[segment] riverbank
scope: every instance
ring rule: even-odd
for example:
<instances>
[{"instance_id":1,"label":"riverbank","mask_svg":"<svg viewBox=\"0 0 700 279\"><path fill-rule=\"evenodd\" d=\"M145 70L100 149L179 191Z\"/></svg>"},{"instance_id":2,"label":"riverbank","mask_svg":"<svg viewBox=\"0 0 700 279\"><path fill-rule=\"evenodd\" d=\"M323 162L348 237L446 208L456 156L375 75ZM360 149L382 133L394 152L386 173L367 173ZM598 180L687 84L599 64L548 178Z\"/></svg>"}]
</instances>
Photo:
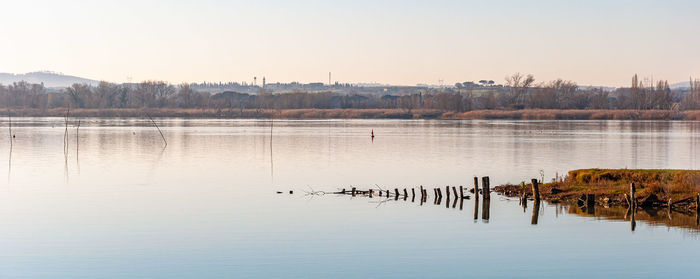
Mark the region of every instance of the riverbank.
<instances>
[{"instance_id":1,"label":"riverbank","mask_svg":"<svg viewBox=\"0 0 700 279\"><path fill-rule=\"evenodd\" d=\"M637 202L640 206L649 207L669 206L669 199L671 202L670 206L686 211L696 208L696 197L700 189L700 170L613 169L582 169L570 171L567 177L558 181L539 185L540 194L542 199L554 202L569 201L576 201L581 195L590 194L595 194L597 204L608 205L625 205L629 202L625 194L630 194L630 184L635 182ZM494 187L495 191L510 197L532 196L532 189L531 184L526 184L524 188L522 185L506 185Z\"/></svg>"},{"instance_id":2,"label":"riverbank","mask_svg":"<svg viewBox=\"0 0 700 279\"><path fill-rule=\"evenodd\" d=\"M154 117L211 118L260 118L267 119L271 118L280 119L432 119L455 120L493 120L497 119L506 120L700 120L700 111L639 110L544 110L538 109L512 110L481 110L462 112L431 110L374 109L287 109L283 110L261 109L183 109L179 108L117 109L71 109L69 115L79 117L143 117L148 114ZM61 117L65 115L67 110L63 108L43 109L32 109L14 108L10 110L12 116L21 117ZM7 111L1 110L0 114L6 117Z\"/></svg>"}]
</instances>

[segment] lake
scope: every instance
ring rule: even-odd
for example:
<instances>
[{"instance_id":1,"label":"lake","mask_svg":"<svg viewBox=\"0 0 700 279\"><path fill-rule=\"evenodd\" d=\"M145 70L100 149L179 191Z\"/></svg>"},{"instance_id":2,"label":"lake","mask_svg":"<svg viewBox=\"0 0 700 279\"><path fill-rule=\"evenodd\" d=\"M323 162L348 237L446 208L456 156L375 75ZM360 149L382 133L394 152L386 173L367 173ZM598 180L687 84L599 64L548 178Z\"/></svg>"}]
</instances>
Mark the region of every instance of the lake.
<instances>
[{"instance_id":1,"label":"lake","mask_svg":"<svg viewBox=\"0 0 700 279\"><path fill-rule=\"evenodd\" d=\"M552 178L577 168L656 168L697 169L700 156L700 122L628 121L482 121L332 120L326 121L155 119L167 140L167 148L155 127L146 119L110 119L90 118L70 119L67 134L63 118L12 118L12 130L16 137L10 149L7 118L2 120L0 140L0 278L453 278L476 277L503 278L659 278L698 278L697 260L700 255L700 229L694 216L661 212L639 212L634 232L622 210L599 208L594 215L582 213L566 204L541 204L537 225L532 225L533 206L523 209L518 201L491 194L488 220L483 219L483 200L475 220L475 198L464 200L462 205L434 204L432 188L449 185L473 187L473 177L490 176L491 185ZM315 191L333 192L343 188L416 188L422 185L430 189L428 202L333 195L307 195Z\"/></svg>"}]
</instances>

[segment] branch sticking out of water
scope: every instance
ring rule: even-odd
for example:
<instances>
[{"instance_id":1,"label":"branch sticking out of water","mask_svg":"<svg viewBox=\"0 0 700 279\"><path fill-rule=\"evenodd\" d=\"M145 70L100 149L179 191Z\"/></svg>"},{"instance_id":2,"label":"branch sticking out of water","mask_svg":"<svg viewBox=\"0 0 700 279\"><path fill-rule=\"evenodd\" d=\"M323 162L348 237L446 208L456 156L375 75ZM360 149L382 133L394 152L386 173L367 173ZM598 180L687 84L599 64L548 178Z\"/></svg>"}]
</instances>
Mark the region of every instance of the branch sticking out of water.
<instances>
[{"instance_id":1,"label":"branch sticking out of water","mask_svg":"<svg viewBox=\"0 0 700 279\"><path fill-rule=\"evenodd\" d=\"M155 127L156 127L162 138L165 144L164 148L165 147L167 147L167 142L162 132L157 124L152 118L149 114L146 114L146 115L150 120Z\"/></svg>"}]
</instances>

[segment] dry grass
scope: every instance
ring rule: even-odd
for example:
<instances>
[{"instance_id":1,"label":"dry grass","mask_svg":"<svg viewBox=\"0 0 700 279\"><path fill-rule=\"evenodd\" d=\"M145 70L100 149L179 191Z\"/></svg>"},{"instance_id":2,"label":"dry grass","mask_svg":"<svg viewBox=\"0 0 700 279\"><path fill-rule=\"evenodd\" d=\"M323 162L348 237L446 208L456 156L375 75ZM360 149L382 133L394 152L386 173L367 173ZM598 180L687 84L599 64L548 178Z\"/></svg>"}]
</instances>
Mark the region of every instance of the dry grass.
<instances>
[{"instance_id":1,"label":"dry grass","mask_svg":"<svg viewBox=\"0 0 700 279\"><path fill-rule=\"evenodd\" d=\"M583 169L579 170L570 171L567 178L562 182L549 183L542 185L544 189L556 188L564 191L567 196L574 196L586 193L590 193L614 196L619 196L629 192L630 183L634 182L639 196L645 196L650 194L654 194L664 199L672 198L676 200L684 198L691 197L700 190L700 170L667 170L645 169Z\"/></svg>"},{"instance_id":2,"label":"dry grass","mask_svg":"<svg viewBox=\"0 0 700 279\"><path fill-rule=\"evenodd\" d=\"M481 110L465 112L458 112L421 109L411 111L399 109L288 109L280 110L258 109L193 109L171 108L149 108L137 109L127 108L125 109L71 109L71 115L83 117L143 117L147 113L155 117L213 118L270 118L293 119L435 119L458 120L491 120L496 119L519 120L700 120L700 111L688 111L676 112L664 110L649 110L645 111L629 110L551 110L537 109L515 110ZM64 116L66 108L43 109L30 109L12 108L13 115L34 117L49 116Z\"/></svg>"}]
</instances>

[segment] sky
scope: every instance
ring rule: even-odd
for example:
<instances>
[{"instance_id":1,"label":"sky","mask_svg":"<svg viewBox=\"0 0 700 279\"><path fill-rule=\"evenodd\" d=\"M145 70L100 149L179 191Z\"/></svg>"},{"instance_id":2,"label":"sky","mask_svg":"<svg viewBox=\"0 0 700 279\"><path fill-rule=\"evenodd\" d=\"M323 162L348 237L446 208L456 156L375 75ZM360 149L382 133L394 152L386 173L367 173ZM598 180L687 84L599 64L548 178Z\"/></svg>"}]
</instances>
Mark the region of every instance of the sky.
<instances>
[{"instance_id":1,"label":"sky","mask_svg":"<svg viewBox=\"0 0 700 279\"><path fill-rule=\"evenodd\" d=\"M186 1L76 1L14 1L0 0L3 12L0 21L0 72L19 73L47 70L94 79L116 82L151 80L165 80L173 83L211 81L252 82L253 77L266 77L268 82L327 82L330 71L334 83L379 83L403 85L453 83L486 79L502 83L505 77L516 72L533 74L538 82L561 78L575 81L581 85L627 86L635 72L644 78L677 82L700 76L700 0L650 0L529 0L452 1L374 0L297 1L293 0L222 1L212 0Z\"/></svg>"}]
</instances>

